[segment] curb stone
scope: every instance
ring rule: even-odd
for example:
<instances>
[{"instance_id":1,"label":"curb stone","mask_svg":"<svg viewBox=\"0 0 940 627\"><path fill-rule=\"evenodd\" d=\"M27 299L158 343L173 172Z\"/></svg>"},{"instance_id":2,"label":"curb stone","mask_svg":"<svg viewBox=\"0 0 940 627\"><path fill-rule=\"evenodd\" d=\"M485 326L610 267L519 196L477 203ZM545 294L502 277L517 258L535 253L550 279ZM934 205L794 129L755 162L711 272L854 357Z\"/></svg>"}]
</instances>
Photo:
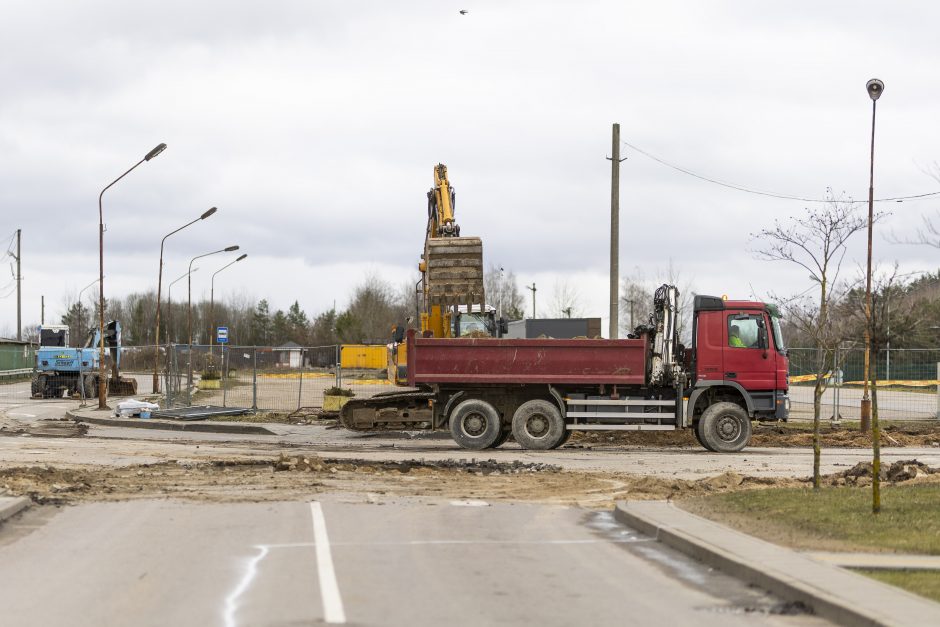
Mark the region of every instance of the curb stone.
<instances>
[{"instance_id":1,"label":"curb stone","mask_svg":"<svg viewBox=\"0 0 940 627\"><path fill-rule=\"evenodd\" d=\"M30 499L26 497L0 497L0 525L6 520L26 509L31 503Z\"/></svg>"},{"instance_id":2,"label":"curb stone","mask_svg":"<svg viewBox=\"0 0 940 627\"><path fill-rule=\"evenodd\" d=\"M627 501L617 503L614 513L617 520L646 534L665 544L728 574L765 589L787 601L797 601L812 608L816 615L843 625L891 626L940 625L940 604L906 591L819 561L791 550L747 535L687 512L666 501Z\"/></svg>"},{"instance_id":3,"label":"curb stone","mask_svg":"<svg viewBox=\"0 0 940 627\"><path fill-rule=\"evenodd\" d=\"M181 431L218 433L229 434L272 435L278 435L263 426L232 423L228 424L197 422L173 422L149 419L143 420L132 420L116 418L104 418L87 416L68 411L66 417L75 421L106 426Z\"/></svg>"}]
</instances>

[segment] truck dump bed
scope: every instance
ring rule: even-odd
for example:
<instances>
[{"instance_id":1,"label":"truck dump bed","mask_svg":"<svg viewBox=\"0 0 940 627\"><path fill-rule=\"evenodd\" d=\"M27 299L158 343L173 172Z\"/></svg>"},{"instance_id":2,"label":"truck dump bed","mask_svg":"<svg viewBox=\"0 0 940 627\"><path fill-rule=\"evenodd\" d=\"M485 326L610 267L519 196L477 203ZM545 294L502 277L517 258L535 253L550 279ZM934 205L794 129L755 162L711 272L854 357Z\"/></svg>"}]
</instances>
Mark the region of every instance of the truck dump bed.
<instances>
[{"instance_id":1,"label":"truck dump bed","mask_svg":"<svg viewBox=\"0 0 940 627\"><path fill-rule=\"evenodd\" d=\"M515 339L471 338L448 339L416 337L413 330L408 333L408 385L452 383L537 384L603 384L644 385L646 376L646 357L648 353L647 338L618 340L586 339Z\"/></svg>"}]
</instances>

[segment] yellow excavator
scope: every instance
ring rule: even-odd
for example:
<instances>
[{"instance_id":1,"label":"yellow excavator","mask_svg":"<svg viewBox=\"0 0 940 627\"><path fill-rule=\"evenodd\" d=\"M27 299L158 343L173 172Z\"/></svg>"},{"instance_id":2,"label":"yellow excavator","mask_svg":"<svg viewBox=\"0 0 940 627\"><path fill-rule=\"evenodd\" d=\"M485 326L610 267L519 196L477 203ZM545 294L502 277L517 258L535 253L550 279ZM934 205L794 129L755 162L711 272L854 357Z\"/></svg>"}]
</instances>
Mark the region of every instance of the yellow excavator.
<instances>
[{"instance_id":1,"label":"yellow excavator","mask_svg":"<svg viewBox=\"0 0 940 627\"><path fill-rule=\"evenodd\" d=\"M434 185L427 194L428 202L428 214L423 255L419 263L421 292L418 327L422 335L444 338L474 336L499 337L502 323L494 318L493 312L486 310L484 289L482 240L478 237L460 237L460 228L455 219L455 192L448 178L447 167L438 163L434 168ZM393 329L390 381L402 380L407 358L403 342L404 328Z\"/></svg>"}]
</instances>

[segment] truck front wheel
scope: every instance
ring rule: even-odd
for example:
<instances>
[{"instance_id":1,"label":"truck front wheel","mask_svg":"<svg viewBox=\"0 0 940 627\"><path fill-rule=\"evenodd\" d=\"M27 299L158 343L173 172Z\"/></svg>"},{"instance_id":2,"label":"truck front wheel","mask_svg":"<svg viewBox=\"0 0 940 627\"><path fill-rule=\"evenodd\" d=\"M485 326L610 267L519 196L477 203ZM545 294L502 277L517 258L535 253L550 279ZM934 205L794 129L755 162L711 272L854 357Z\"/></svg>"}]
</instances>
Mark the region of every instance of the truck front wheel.
<instances>
[{"instance_id":1,"label":"truck front wheel","mask_svg":"<svg viewBox=\"0 0 940 627\"><path fill-rule=\"evenodd\" d=\"M515 411L512 421L512 431L514 439L525 449L538 450L549 450L559 447L565 440L566 432L565 423L558 408L551 402L543 400L531 400L524 403Z\"/></svg>"},{"instance_id":2,"label":"truck front wheel","mask_svg":"<svg viewBox=\"0 0 940 627\"><path fill-rule=\"evenodd\" d=\"M482 450L494 446L502 434L501 420L498 412L490 403L477 399L469 399L458 404L451 413L450 422L450 429L453 439L461 448L473 450Z\"/></svg>"},{"instance_id":3,"label":"truck front wheel","mask_svg":"<svg viewBox=\"0 0 940 627\"><path fill-rule=\"evenodd\" d=\"M704 446L713 451L722 453L737 452L743 449L747 444L751 436L751 423L746 411L736 403L730 402L719 402L709 407L703 412L699 425L699 435Z\"/></svg>"}]
</instances>

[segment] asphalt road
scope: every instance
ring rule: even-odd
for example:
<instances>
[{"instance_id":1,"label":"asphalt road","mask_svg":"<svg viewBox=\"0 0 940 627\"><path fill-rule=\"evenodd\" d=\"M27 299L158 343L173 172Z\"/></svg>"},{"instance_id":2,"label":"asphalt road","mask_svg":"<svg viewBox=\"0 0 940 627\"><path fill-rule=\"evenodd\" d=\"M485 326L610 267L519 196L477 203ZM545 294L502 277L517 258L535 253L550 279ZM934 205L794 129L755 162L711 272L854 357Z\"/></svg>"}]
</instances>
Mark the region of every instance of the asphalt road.
<instances>
[{"instance_id":1,"label":"asphalt road","mask_svg":"<svg viewBox=\"0 0 940 627\"><path fill-rule=\"evenodd\" d=\"M825 623L808 615L778 616L779 600L708 569L615 522L610 514L555 506L370 498L334 495L320 502L202 504L162 501L99 503L62 508L36 508L0 528L0 613L6 626L84 625L304 625L324 622L364 625L479 625L483 624L602 625L696 624L701 625L816 625Z\"/></svg>"}]
</instances>

